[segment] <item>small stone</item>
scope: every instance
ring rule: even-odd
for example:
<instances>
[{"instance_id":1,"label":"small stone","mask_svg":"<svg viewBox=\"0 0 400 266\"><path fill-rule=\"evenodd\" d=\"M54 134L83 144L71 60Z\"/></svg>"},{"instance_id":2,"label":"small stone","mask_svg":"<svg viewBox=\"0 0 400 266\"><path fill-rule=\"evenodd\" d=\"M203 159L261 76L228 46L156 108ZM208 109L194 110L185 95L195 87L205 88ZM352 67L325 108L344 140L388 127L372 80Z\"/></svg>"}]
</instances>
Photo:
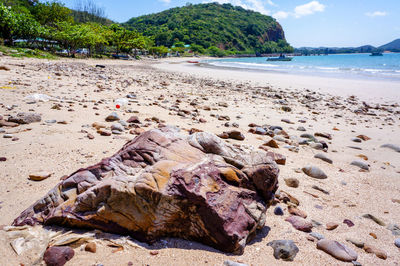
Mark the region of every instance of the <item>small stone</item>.
<instances>
[{"instance_id":1,"label":"small stone","mask_svg":"<svg viewBox=\"0 0 400 266\"><path fill-rule=\"evenodd\" d=\"M127 123L141 123L138 117L136 116L131 116L127 121Z\"/></svg>"},{"instance_id":2,"label":"small stone","mask_svg":"<svg viewBox=\"0 0 400 266\"><path fill-rule=\"evenodd\" d=\"M88 133L87 136L88 139L94 139L95 138L92 134Z\"/></svg>"},{"instance_id":3,"label":"small stone","mask_svg":"<svg viewBox=\"0 0 400 266\"><path fill-rule=\"evenodd\" d=\"M387 227L387 229L391 231L393 235L398 236L396 235L400 235L400 227L398 225L394 224L389 224Z\"/></svg>"},{"instance_id":4,"label":"small stone","mask_svg":"<svg viewBox=\"0 0 400 266\"><path fill-rule=\"evenodd\" d=\"M287 218L284 220L290 223L291 223L294 228L300 231L307 232L311 232L311 230L313 227L312 223L298 216L291 216Z\"/></svg>"},{"instance_id":5,"label":"small stone","mask_svg":"<svg viewBox=\"0 0 400 266\"><path fill-rule=\"evenodd\" d=\"M317 167L313 166L305 166L307 167L303 167L302 170L305 174L311 177L318 179L326 179L327 177L327 176L322 170Z\"/></svg>"},{"instance_id":6,"label":"small stone","mask_svg":"<svg viewBox=\"0 0 400 266\"><path fill-rule=\"evenodd\" d=\"M322 137L327 139L332 140L332 136L331 135L327 133L322 133L318 132L313 135L317 137Z\"/></svg>"},{"instance_id":7,"label":"small stone","mask_svg":"<svg viewBox=\"0 0 400 266\"><path fill-rule=\"evenodd\" d=\"M67 261L71 260L74 255L75 254L73 249L69 247L65 246L55 246L48 248L44 254L43 258L47 266L61 266L65 265Z\"/></svg>"},{"instance_id":8,"label":"small stone","mask_svg":"<svg viewBox=\"0 0 400 266\"><path fill-rule=\"evenodd\" d=\"M93 242L88 243L85 247L85 251L93 253L96 253L96 244Z\"/></svg>"},{"instance_id":9,"label":"small stone","mask_svg":"<svg viewBox=\"0 0 400 266\"><path fill-rule=\"evenodd\" d=\"M290 178L285 178L284 180L287 186L290 187L297 188L299 185L299 180L296 178L292 177Z\"/></svg>"},{"instance_id":10,"label":"small stone","mask_svg":"<svg viewBox=\"0 0 400 266\"><path fill-rule=\"evenodd\" d=\"M354 223L350 220L346 219L342 222L345 224L349 227L353 227L354 225Z\"/></svg>"},{"instance_id":11,"label":"small stone","mask_svg":"<svg viewBox=\"0 0 400 266\"><path fill-rule=\"evenodd\" d=\"M351 243L357 247L359 248L363 248L364 246L364 242L361 241L356 239L350 238L348 238L345 240Z\"/></svg>"},{"instance_id":12,"label":"small stone","mask_svg":"<svg viewBox=\"0 0 400 266\"><path fill-rule=\"evenodd\" d=\"M2 65L0 66L0 70L9 71L10 71L10 68L6 66Z\"/></svg>"},{"instance_id":13,"label":"small stone","mask_svg":"<svg viewBox=\"0 0 400 266\"><path fill-rule=\"evenodd\" d=\"M395 242L394 243L396 247L400 248L400 238L395 239Z\"/></svg>"},{"instance_id":14,"label":"small stone","mask_svg":"<svg viewBox=\"0 0 400 266\"><path fill-rule=\"evenodd\" d=\"M35 181L40 181L44 180L48 178L52 175L52 173L42 172L38 172L40 173L29 174L29 179Z\"/></svg>"},{"instance_id":15,"label":"small stone","mask_svg":"<svg viewBox=\"0 0 400 266\"><path fill-rule=\"evenodd\" d=\"M246 138L245 137L240 131L235 130L227 132L229 136L229 138L242 141Z\"/></svg>"},{"instance_id":16,"label":"small stone","mask_svg":"<svg viewBox=\"0 0 400 266\"><path fill-rule=\"evenodd\" d=\"M358 135L357 138L364 140L362 141L367 141L371 139L372 138L367 137L369 136L363 135Z\"/></svg>"},{"instance_id":17,"label":"small stone","mask_svg":"<svg viewBox=\"0 0 400 266\"><path fill-rule=\"evenodd\" d=\"M13 134L5 134L4 133L3 138L13 138Z\"/></svg>"},{"instance_id":18,"label":"small stone","mask_svg":"<svg viewBox=\"0 0 400 266\"><path fill-rule=\"evenodd\" d=\"M262 135L266 135L267 133L267 132L264 128L260 127L256 127L255 132L254 130L254 134Z\"/></svg>"},{"instance_id":19,"label":"small stone","mask_svg":"<svg viewBox=\"0 0 400 266\"><path fill-rule=\"evenodd\" d=\"M359 138L353 138L350 140L357 143L361 143L363 141Z\"/></svg>"},{"instance_id":20,"label":"small stone","mask_svg":"<svg viewBox=\"0 0 400 266\"><path fill-rule=\"evenodd\" d=\"M267 246L271 246L274 250L274 254L275 259L281 259L285 261L293 261L299 250L298 248L292 240L275 240L273 241L268 243Z\"/></svg>"},{"instance_id":21,"label":"small stone","mask_svg":"<svg viewBox=\"0 0 400 266\"><path fill-rule=\"evenodd\" d=\"M297 131L300 131L305 132L306 130L303 126L299 126L297 129Z\"/></svg>"},{"instance_id":22,"label":"small stone","mask_svg":"<svg viewBox=\"0 0 400 266\"><path fill-rule=\"evenodd\" d=\"M281 207L279 206L277 206L274 210L274 214L277 215L281 216L285 214L284 213Z\"/></svg>"},{"instance_id":23,"label":"small stone","mask_svg":"<svg viewBox=\"0 0 400 266\"><path fill-rule=\"evenodd\" d=\"M121 124L117 123L116 123L112 125L111 128L112 131L116 130L117 131L123 132L125 129Z\"/></svg>"},{"instance_id":24,"label":"small stone","mask_svg":"<svg viewBox=\"0 0 400 266\"><path fill-rule=\"evenodd\" d=\"M316 232L312 232L308 234L318 240L324 239L325 237L321 234Z\"/></svg>"},{"instance_id":25,"label":"small stone","mask_svg":"<svg viewBox=\"0 0 400 266\"><path fill-rule=\"evenodd\" d=\"M321 159L321 160L326 162L330 164L331 164L334 162L325 155L321 153L319 153L315 155L314 158Z\"/></svg>"},{"instance_id":26,"label":"small stone","mask_svg":"<svg viewBox=\"0 0 400 266\"><path fill-rule=\"evenodd\" d=\"M336 241L326 239L322 239L317 242L317 249L321 250L332 256L337 259L345 262L349 262L356 261L358 257L357 253L353 250L342 244Z\"/></svg>"},{"instance_id":27,"label":"small stone","mask_svg":"<svg viewBox=\"0 0 400 266\"><path fill-rule=\"evenodd\" d=\"M116 112L112 112L112 113L108 115L105 119L107 122L111 122L120 120L119 116L118 115Z\"/></svg>"},{"instance_id":28,"label":"small stone","mask_svg":"<svg viewBox=\"0 0 400 266\"><path fill-rule=\"evenodd\" d=\"M150 255L153 255L154 256L159 254L159 251L157 250L152 250L151 252L150 250Z\"/></svg>"},{"instance_id":29,"label":"small stone","mask_svg":"<svg viewBox=\"0 0 400 266\"><path fill-rule=\"evenodd\" d=\"M112 133L108 131L103 129L99 129L98 131L97 129L97 133L103 136L111 136Z\"/></svg>"},{"instance_id":30,"label":"small stone","mask_svg":"<svg viewBox=\"0 0 400 266\"><path fill-rule=\"evenodd\" d=\"M326 229L328 230L332 230L336 229L339 225L339 224L331 222L326 224Z\"/></svg>"},{"instance_id":31,"label":"small stone","mask_svg":"<svg viewBox=\"0 0 400 266\"><path fill-rule=\"evenodd\" d=\"M356 166L364 170L367 170L368 172L369 168L369 164L366 163L361 161L355 161L351 162L351 166L352 165Z\"/></svg>"},{"instance_id":32,"label":"small stone","mask_svg":"<svg viewBox=\"0 0 400 266\"><path fill-rule=\"evenodd\" d=\"M307 218L307 213L306 213L303 211L293 206L288 206L288 211L290 214L304 218Z\"/></svg>"},{"instance_id":33,"label":"small stone","mask_svg":"<svg viewBox=\"0 0 400 266\"><path fill-rule=\"evenodd\" d=\"M377 235L375 233L372 232L368 234L373 237L375 239L377 239Z\"/></svg>"},{"instance_id":34,"label":"small stone","mask_svg":"<svg viewBox=\"0 0 400 266\"><path fill-rule=\"evenodd\" d=\"M367 253L371 253L375 254L378 258L385 260L387 259L387 253L383 250L377 248L368 244L365 244L363 248Z\"/></svg>"},{"instance_id":35,"label":"small stone","mask_svg":"<svg viewBox=\"0 0 400 266\"><path fill-rule=\"evenodd\" d=\"M362 217L373 220L373 221L379 225L384 226L386 225L382 220L370 214L366 214L362 215Z\"/></svg>"},{"instance_id":36,"label":"small stone","mask_svg":"<svg viewBox=\"0 0 400 266\"><path fill-rule=\"evenodd\" d=\"M249 266L246 264L240 263L228 260L226 260L225 262L224 260L223 266Z\"/></svg>"},{"instance_id":37,"label":"small stone","mask_svg":"<svg viewBox=\"0 0 400 266\"><path fill-rule=\"evenodd\" d=\"M270 140L262 145L267 146L273 148L279 148L279 146L277 142L273 139Z\"/></svg>"},{"instance_id":38,"label":"small stone","mask_svg":"<svg viewBox=\"0 0 400 266\"><path fill-rule=\"evenodd\" d=\"M7 158L5 157L0 157L0 162L3 162L7 160Z\"/></svg>"},{"instance_id":39,"label":"small stone","mask_svg":"<svg viewBox=\"0 0 400 266\"><path fill-rule=\"evenodd\" d=\"M92 124L92 128L93 127L98 130L98 129L105 128L108 126L106 125L101 123L95 122Z\"/></svg>"}]
</instances>

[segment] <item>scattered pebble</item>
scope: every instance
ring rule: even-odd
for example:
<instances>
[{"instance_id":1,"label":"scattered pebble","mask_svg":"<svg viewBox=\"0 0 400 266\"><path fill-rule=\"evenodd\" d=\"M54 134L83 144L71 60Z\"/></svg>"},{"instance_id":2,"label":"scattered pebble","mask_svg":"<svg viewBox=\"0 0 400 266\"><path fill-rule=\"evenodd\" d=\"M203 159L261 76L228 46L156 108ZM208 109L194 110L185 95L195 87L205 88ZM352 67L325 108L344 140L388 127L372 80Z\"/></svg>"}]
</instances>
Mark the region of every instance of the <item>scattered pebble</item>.
<instances>
[{"instance_id":1,"label":"scattered pebble","mask_svg":"<svg viewBox=\"0 0 400 266\"><path fill-rule=\"evenodd\" d=\"M336 241L326 239L322 239L317 242L317 248L324 251L325 252L337 259L345 262L349 262L356 261L358 257L357 253L353 250L342 244Z\"/></svg>"},{"instance_id":2,"label":"scattered pebble","mask_svg":"<svg viewBox=\"0 0 400 266\"><path fill-rule=\"evenodd\" d=\"M311 177L318 179L326 179L327 177L327 176L322 170L315 166L305 166L307 167L303 167L302 170L305 174Z\"/></svg>"},{"instance_id":3,"label":"scattered pebble","mask_svg":"<svg viewBox=\"0 0 400 266\"><path fill-rule=\"evenodd\" d=\"M285 261L293 261L299 250L298 248L292 240L275 240L273 241L268 243L267 246L271 246L272 247L274 251L273 256L274 254L275 259L281 259Z\"/></svg>"}]
</instances>

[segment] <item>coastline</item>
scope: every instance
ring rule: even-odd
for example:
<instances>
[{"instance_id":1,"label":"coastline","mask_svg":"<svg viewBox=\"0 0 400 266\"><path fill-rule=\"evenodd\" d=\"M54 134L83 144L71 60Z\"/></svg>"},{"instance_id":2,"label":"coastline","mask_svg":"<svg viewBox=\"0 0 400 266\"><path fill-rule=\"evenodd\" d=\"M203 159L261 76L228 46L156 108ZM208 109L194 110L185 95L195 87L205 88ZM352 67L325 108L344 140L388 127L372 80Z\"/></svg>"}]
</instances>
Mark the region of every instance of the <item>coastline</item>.
<instances>
[{"instance_id":1,"label":"coastline","mask_svg":"<svg viewBox=\"0 0 400 266\"><path fill-rule=\"evenodd\" d=\"M393 243L396 238L391 231L362 216L368 213L380 218L389 225L399 222L400 153L380 146L390 143L400 146L400 106L373 106L360 113L355 111L366 107L357 98L345 98L347 86L368 86L376 90L372 99L378 102L383 91L375 83L343 80L303 77L291 75L264 74L205 68L186 63L190 58L134 61L112 60L82 60L66 59L54 60L22 59L0 56L0 64L9 67L9 71L0 70L0 87L12 87L12 89L0 89L0 115L6 119L20 112L32 112L41 114L42 122L5 128L0 135L0 156L8 160L0 162L0 225L8 225L24 210L55 186L63 176L71 174L78 169L90 166L113 154L136 135L133 128L126 129L119 135L101 136L91 124L95 122L104 124L109 132L114 122L106 122L105 118L114 111L126 122L133 114L142 122L138 124L143 131L157 128L163 124L177 126L186 135L193 128L217 134L238 129L245 137L244 141L227 139L230 144L249 145L257 148L271 139L268 135L259 135L249 132L251 122L264 127L280 126L290 138L276 138L280 148L267 148L286 157L286 165L280 165L279 187L300 202L298 208L307 214L307 221L315 221L313 232L321 234L328 239L338 241L355 250L362 265L395 265L400 259L399 250ZM124 246L122 250L110 246L109 242L96 239L97 250L95 254L84 251L83 246L74 247L75 255L67 265L185 265L191 262L197 265L222 265L226 259L250 265L290 264L274 258L272 248L266 245L271 241L281 239L293 240L300 249L292 265L342 265L340 261L316 248L316 239L295 229L285 220L289 215L288 206L283 200L267 210L265 226L254 240L246 246L244 254L240 256L224 253L196 242L167 238L150 245L134 241L137 246ZM17 256L9 244L4 231L0 229L0 265L32 264L33 256ZM317 137L329 146L326 152L307 145L299 145L303 133L315 134L320 132L331 135L330 139ZM383 260L347 242L347 238L354 238L384 250L389 258ZM308 165L316 166L326 173L328 179L314 179L304 174L301 169ZM58 100L27 104L24 97L34 93L48 94ZM133 113L115 108L114 100L134 94L127 107ZM28 179L29 175L39 171L51 172L51 176L43 181L35 182ZM370 166L369 172L350 164L355 160L361 160ZM314 157L319 152L333 160L332 165ZM296 178L300 183L297 188L286 185L287 178ZM359 135L369 136L370 140L358 142L352 140ZM327 223L338 223L337 230L326 230ZM275 215L273 209L278 206L285 212L283 216ZM382 101L393 101L393 96L384 94ZM342 222L347 219L355 223L352 228ZM3 138L3 134L12 134L15 139ZM126 88L121 84L125 80L130 82ZM353 94L358 91L349 88ZM95 138L89 140L89 133ZM59 108L52 108L59 103Z\"/></svg>"},{"instance_id":2,"label":"coastline","mask_svg":"<svg viewBox=\"0 0 400 266\"><path fill-rule=\"evenodd\" d=\"M274 72L265 70L245 69L239 69L235 68L214 66L204 63L195 64L187 63L190 58L163 59L160 63L154 64L154 67L167 71L191 74L204 78L212 78L231 79L244 82L250 82L256 86L269 86L292 90L302 90L307 89L336 96L348 97L354 95L365 101L376 103L380 103L391 104L400 102L400 83L394 81L348 78L341 78L321 76L316 76L296 74L281 72Z\"/></svg>"}]
</instances>

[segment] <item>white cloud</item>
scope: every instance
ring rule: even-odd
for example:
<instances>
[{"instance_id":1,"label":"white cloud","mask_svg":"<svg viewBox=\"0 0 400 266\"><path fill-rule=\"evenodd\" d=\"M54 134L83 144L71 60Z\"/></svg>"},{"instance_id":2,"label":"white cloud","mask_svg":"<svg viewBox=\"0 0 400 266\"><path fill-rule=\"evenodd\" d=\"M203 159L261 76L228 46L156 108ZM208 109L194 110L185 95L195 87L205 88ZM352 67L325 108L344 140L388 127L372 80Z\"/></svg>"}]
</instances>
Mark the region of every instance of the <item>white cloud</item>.
<instances>
[{"instance_id":1,"label":"white cloud","mask_svg":"<svg viewBox=\"0 0 400 266\"><path fill-rule=\"evenodd\" d=\"M171 1L172 0L158 0L166 4L169 4Z\"/></svg>"},{"instance_id":2,"label":"white cloud","mask_svg":"<svg viewBox=\"0 0 400 266\"><path fill-rule=\"evenodd\" d=\"M317 12L323 12L325 9L325 5L322 4L317 1L312 1L308 3L303 5L297 6L295 7L294 12L294 16L297 18L303 17L304 16L311 15Z\"/></svg>"},{"instance_id":3,"label":"white cloud","mask_svg":"<svg viewBox=\"0 0 400 266\"><path fill-rule=\"evenodd\" d=\"M382 11L377 11L373 12L368 12L364 15L371 17L386 16L387 14L386 12Z\"/></svg>"},{"instance_id":4,"label":"white cloud","mask_svg":"<svg viewBox=\"0 0 400 266\"><path fill-rule=\"evenodd\" d=\"M291 14L288 12L283 11L279 11L275 13L272 16L277 19L285 19Z\"/></svg>"},{"instance_id":5,"label":"white cloud","mask_svg":"<svg viewBox=\"0 0 400 266\"><path fill-rule=\"evenodd\" d=\"M259 12L265 15L269 15L270 11L265 7L264 1L260 0L205 0L207 1L203 1L203 3L217 2L221 4L229 3L235 6L239 6L245 9L251 10L254 11ZM266 2L271 5L276 5L271 1L273 0L267 0Z\"/></svg>"}]
</instances>

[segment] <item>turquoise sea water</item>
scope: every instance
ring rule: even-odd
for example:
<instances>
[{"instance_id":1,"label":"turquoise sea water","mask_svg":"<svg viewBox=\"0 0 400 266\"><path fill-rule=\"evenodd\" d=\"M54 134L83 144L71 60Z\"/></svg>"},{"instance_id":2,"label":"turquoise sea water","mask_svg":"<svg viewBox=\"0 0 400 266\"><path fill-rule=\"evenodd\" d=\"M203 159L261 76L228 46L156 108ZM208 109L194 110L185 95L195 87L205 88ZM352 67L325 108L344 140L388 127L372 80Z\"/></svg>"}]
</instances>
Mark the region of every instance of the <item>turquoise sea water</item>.
<instances>
[{"instance_id":1,"label":"turquoise sea water","mask_svg":"<svg viewBox=\"0 0 400 266\"><path fill-rule=\"evenodd\" d=\"M298 56L289 62L279 61L281 62L266 61L267 58L262 57L256 58L228 58L202 61L213 66L234 68L252 70L260 70L276 72L281 72L293 74L302 74L322 76L328 76L348 78L361 78L382 79L400 81L400 53L389 53L382 56L371 56L368 54L348 54L313 56Z\"/></svg>"}]
</instances>

